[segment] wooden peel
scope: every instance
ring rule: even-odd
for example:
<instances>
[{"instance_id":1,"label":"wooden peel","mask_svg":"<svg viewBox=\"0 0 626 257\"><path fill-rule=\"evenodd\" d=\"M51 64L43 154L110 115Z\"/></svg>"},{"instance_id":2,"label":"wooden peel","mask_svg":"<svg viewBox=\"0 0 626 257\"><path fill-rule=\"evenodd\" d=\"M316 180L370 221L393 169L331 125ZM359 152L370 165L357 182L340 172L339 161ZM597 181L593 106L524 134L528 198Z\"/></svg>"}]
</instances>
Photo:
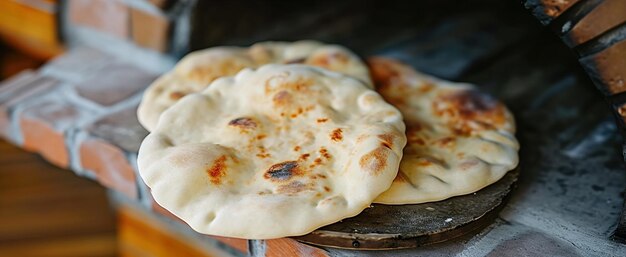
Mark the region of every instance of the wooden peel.
<instances>
[{"instance_id":1,"label":"wooden peel","mask_svg":"<svg viewBox=\"0 0 626 257\"><path fill-rule=\"evenodd\" d=\"M511 192L515 185L519 175L519 167L507 173L501 180L472 194L454 197L446 200L436 202L410 205L387 205L375 204L356 216L321 228L306 235L293 238L304 243L322 246L348 249L371 250L411 248L445 241L478 231L491 224L507 201Z\"/></svg>"}]
</instances>

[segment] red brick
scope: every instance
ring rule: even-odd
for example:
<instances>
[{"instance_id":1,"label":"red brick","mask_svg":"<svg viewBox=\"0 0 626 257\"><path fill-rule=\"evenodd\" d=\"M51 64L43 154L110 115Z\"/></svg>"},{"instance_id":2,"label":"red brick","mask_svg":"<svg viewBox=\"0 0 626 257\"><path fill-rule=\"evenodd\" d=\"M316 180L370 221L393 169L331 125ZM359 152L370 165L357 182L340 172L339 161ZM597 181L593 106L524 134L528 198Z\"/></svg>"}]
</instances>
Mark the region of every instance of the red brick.
<instances>
[{"instance_id":1,"label":"red brick","mask_svg":"<svg viewBox=\"0 0 626 257\"><path fill-rule=\"evenodd\" d=\"M105 64L97 73L76 85L76 89L79 95L101 105L108 106L118 103L137 93L146 87L156 79L157 75L145 71L133 65L116 62Z\"/></svg>"},{"instance_id":2,"label":"red brick","mask_svg":"<svg viewBox=\"0 0 626 257\"><path fill-rule=\"evenodd\" d=\"M217 236L209 235L205 235L214 240L220 241L220 242L225 244L243 253L248 253L248 241L244 239L232 238ZM160 215L176 221L188 226L188 224L166 209L161 206L153 199L151 195L147 197L149 197L151 202L151 207L152 211Z\"/></svg>"},{"instance_id":3,"label":"red brick","mask_svg":"<svg viewBox=\"0 0 626 257\"><path fill-rule=\"evenodd\" d=\"M583 17L580 21L576 23L569 33L565 37L565 42L571 47L584 43L593 38L626 21L626 1L622 0L607 0L603 1L589 13Z\"/></svg>"},{"instance_id":4,"label":"red brick","mask_svg":"<svg viewBox=\"0 0 626 257\"><path fill-rule=\"evenodd\" d=\"M22 130L23 138L23 147L24 149L40 153L44 158L53 164L66 169L69 165L69 155L65 143L63 133L56 130L47 123L40 120L28 118L22 118L20 121L20 126Z\"/></svg>"},{"instance_id":5,"label":"red brick","mask_svg":"<svg viewBox=\"0 0 626 257\"><path fill-rule=\"evenodd\" d=\"M132 38L135 43L140 46L161 52L166 52L168 47L169 35L171 23L165 15L158 13L147 12L139 9L131 8L131 16Z\"/></svg>"},{"instance_id":6,"label":"red brick","mask_svg":"<svg viewBox=\"0 0 626 257\"><path fill-rule=\"evenodd\" d=\"M96 176L99 182L105 186L120 192L133 199L137 198L137 192L136 179L133 166L128 160L124 151L113 145L108 142L98 139L87 138L80 143L79 151L80 161L82 168L93 172Z\"/></svg>"},{"instance_id":7,"label":"red brick","mask_svg":"<svg viewBox=\"0 0 626 257\"><path fill-rule=\"evenodd\" d=\"M248 240L244 239L233 238L217 236L211 236L209 235L208 237L221 242L245 254L249 253L248 252Z\"/></svg>"},{"instance_id":8,"label":"red brick","mask_svg":"<svg viewBox=\"0 0 626 257\"><path fill-rule=\"evenodd\" d=\"M594 82L600 86L600 90L607 95L613 95L626 92L626 57L626 39L613 45L608 48L589 56L580 59L580 61Z\"/></svg>"},{"instance_id":9,"label":"red brick","mask_svg":"<svg viewBox=\"0 0 626 257\"><path fill-rule=\"evenodd\" d=\"M554 18L558 16L568 9L577 2L580 0L539 0L542 4L543 12L547 15Z\"/></svg>"},{"instance_id":10,"label":"red brick","mask_svg":"<svg viewBox=\"0 0 626 257\"><path fill-rule=\"evenodd\" d=\"M122 38L128 38L129 32L128 22L129 16L129 9L122 0L70 0L68 3L69 21L75 24L85 26Z\"/></svg>"},{"instance_id":11,"label":"red brick","mask_svg":"<svg viewBox=\"0 0 626 257\"><path fill-rule=\"evenodd\" d=\"M150 3L155 6L161 9L167 9L172 3L172 1L170 0L149 0Z\"/></svg>"},{"instance_id":12,"label":"red brick","mask_svg":"<svg viewBox=\"0 0 626 257\"><path fill-rule=\"evenodd\" d=\"M28 150L40 153L45 159L58 166L65 168L69 167L69 155L64 136L66 131L78 121L92 115L88 111L60 99L61 95L55 95L59 98L52 98L50 94L46 99L43 99L39 102L24 108L18 115L19 123L23 140L23 147Z\"/></svg>"},{"instance_id":13,"label":"red brick","mask_svg":"<svg viewBox=\"0 0 626 257\"><path fill-rule=\"evenodd\" d=\"M278 239L266 240L266 257L296 256L303 256L328 257L327 252L319 248L300 243L295 240L287 238Z\"/></svg>"},{"instance_id":14,"label":"red brick","mask_svg":"<svg viewBox=\"0 0 626 257\"><path fill-rule=\"evenodd\" d=\"M168 210L163 207L156 202L152 197L153 196L149 196L151 200L151 207L154 212L159 214L163 216L176 221L184 224L187 225L187 223L182 220Z\"/></svg>"}]
</instances>

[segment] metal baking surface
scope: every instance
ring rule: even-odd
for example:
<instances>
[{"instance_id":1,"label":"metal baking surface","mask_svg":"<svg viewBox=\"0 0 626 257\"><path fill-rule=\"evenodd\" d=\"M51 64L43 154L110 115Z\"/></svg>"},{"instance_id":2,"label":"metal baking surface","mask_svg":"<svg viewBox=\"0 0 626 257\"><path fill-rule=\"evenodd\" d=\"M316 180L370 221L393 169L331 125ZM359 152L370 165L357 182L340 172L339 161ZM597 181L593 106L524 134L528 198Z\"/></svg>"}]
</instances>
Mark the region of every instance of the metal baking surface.
<instances>
[{"instance_id":1,"label":"metal baking surface","mask_svg":"<svg viewBox=\"0 0 626 257\"><path fill-rule=\"evenodd\" d=\"M446 241L469 233L473 233L491 224L508 197L519 175L519 170L517 169L508 173L497 182L475 193L451 198L443 201L429 203L409 205L387 205L375 204L358 215L340 222L323 227L307 235L294 238L300 241L316 245L349 249L369 250L376 249L390 249L411 248Z\"/></svg>"}]
</instances>

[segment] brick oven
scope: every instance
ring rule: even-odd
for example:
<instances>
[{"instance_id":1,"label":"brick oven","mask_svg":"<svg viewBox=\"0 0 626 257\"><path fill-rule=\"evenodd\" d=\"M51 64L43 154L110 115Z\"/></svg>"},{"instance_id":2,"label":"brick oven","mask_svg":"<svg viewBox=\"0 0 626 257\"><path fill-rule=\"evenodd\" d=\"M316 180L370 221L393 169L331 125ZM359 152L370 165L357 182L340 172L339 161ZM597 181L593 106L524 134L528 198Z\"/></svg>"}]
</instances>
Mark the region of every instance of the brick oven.
<instances>
[{"instance_id":1,"label":"brick oven","mask_svg":"<svg viewBox=\"0 0 626 257\"><path fill-rule=\"evenodd\" d=\"M0 82L0 137L23 149L40 154L45 160L78 176L94 180L109 190L109 198L117 211L120 249L124 256L179 256L183 248L188 256L620 256L626 255L626 220L623 209L626 175L621 152L625 127L624 100L626 65L626 0L507 1L481 0L464 3L453 1L312 1L88 0L0 1L0 34L5 41L47 61L40 68L23 71ZM516 115L517 135L521 143L519 177L496 210L473 229L457 234L448 234L449 238L407 249L371 250L346 249L316 245L297 239L248 240L202 235L156 203L137 172L137 151L147 132L137 121L136 112L144 89L188 52L218 45L249 45L259 41L313 39L345 45L364 58L379 56L396 58L423 72L454 81L471 82L505 102Z\"/></svg>"}]
</instances>

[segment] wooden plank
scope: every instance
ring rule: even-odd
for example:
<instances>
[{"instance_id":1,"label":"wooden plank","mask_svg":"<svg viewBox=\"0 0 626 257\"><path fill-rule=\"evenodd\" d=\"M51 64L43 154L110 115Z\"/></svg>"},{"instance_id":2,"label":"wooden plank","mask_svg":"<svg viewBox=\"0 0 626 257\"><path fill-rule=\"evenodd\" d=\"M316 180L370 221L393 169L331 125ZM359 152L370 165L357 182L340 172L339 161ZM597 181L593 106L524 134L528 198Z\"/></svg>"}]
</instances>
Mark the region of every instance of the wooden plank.
<instances>
[{"instance_id":1,"label":"wooden plank","mask_svg":"<svg viewBox=\"0 0 626 257\"><path fill-rule=\"evenodd\" d=\"M122 256L149 256L158 257L177 256L204 257L217 256L184 241L169 231L151 222L142 215L127 207L122 206L118 211L119 217L119 237Z\"/></svg>"},{"instance_id":2,"label":"wooden plank","mask_svg":"<svg viewBox=\"0 0 626 257\"><path fill-rule=\"evenodd\" d=\"M5 256L115 256L117 251L115 236L115 225L113 213L109 206L105 190L94 182L75 176L73 172L53 167L36 155L21 150L0 140L0 255Z\"/></svg>"},{"instance_id":3,"label":"wooden plank","mask_svg":"<svg viewBox=\"0 0 626 257\"><path fill-rule=\"evenodd\" d=\"M5 1L0 1L0 37L13 46L38 58L48 59L62 52L63 48L59 40L57 23L56 21L54 3L42 3L52 7L39 8L25 4L20 1L8 0Z\"/></svg>"},{"instance_id":4,"label":"wooden plank","mask_svg":"<svg viewBox=\"0 0 626 257\"><path fill-rule=\"evenodd\" d=\"M105 256L117 256L117 241L108 233L84 235L73 237L53 237L37 240L22 242L0 243L0 253L4 256L27 256L50 257L79 257L88 256L92 257Z\"/></svg>"}]
</instances>

